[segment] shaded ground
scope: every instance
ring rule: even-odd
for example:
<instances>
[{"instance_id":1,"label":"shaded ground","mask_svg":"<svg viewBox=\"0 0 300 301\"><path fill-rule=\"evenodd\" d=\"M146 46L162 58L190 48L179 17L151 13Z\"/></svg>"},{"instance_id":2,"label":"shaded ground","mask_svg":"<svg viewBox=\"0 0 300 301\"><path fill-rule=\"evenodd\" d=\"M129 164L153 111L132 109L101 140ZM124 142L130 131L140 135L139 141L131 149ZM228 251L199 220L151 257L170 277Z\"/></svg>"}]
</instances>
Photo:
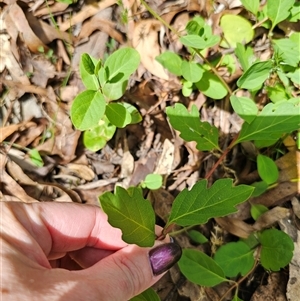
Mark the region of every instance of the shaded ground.
<instances>
[{"instance_id":1,"label":"shaded ground","mask_svg":"<svg viewBox=\"0 0 300 301\"><path fill-rule=\"evenodd\" d=\"M161 51L168 49L181 54L187 53L180 42L146 11L144 7L133 1L125 1L118 5L116 0L106 0L89 4L79 1L72 5L51 1L8 1L1 2L1 47L0 76L2 99L0 116L1 126L1 197L5 200L29 202L40 201L75 202L98 205L98 196L105 191L112 191L116 183L126 187L139 184L149 172L164 175L164 188L154 191L146 192L156 211L158 224L164 225L174 197L184 188L193 186L198 180L204 178L218 159L218 155L197 150L194 142L184 142L168 124L164 108L179 101L189 107L194 104L200 109L202 119L218 127L222 133L220 145L224 150L239 130L242 122L231 110L227 98L217 102L207 99L202 93L194 93L188 98L182 97L180 80L165 71L155 58ZM100 151L94 153L84 148L81 133L72 127L69 112L73 99L83 88L78 72L80 56L84 51L97 58L103 58L123 45L135 45L142 56L142 64L132 79L124 100L136 106L143 116L143 122L119 130L110 142ZM276 161L280 171L280 181L277 187L260 197L251 199L252 204L260 204L276 209L278 215L258 226L262 228L280 220L281 227L290 227L296 231L299 226L296 209L297 183L290 183L288 179L297 178L297 156L294 139L285 139L286 155ZM219 20L224 12L235 14L244 13L238 1L154 1L148 3L161 17L179 31L184 30L186 24L193 15L200 13L212 27L215 33L220 33ZM200 246L192 242L184 232L175 238L182 246L200 249L210 254L224 242L233 241L247 233L252 222L248 203L244 203L234 216L212 220L204 226L196 227L209 239L209 243ZM162 300L219 300L229 288L227 284L212 288L201 288L186 281L175 266L155 287ZM259 268L242 283L239 296L244 300L264 300L267 296L272 300L286 300L287 282L290 276L288 268L277 273L268 273ZM255 163L256 150L249 142L235 148L213 173L210 183L220 178L229 177L240 183L251 184L259 179ZM258 56L270 58L271 50L264 32L257 31L252 44ZM218 71L229 85L234 87L236 78L240 76L242 70L238 68L231 75L225 67L219 67ZM38 168L30 157L34 157L33 148L40 153L44 164ZM225 49L214 49L215 53L208 53L207 57L224 54ZM288 212L292 215L291 224L284 218ZM292 275L299 281L299 267ZM293 213L285 208L291 209L291 199L295 204ZM223 300L232 300L230 292ZM285 33L283 25L280 34Z\"/></svg>"}]
</instances>

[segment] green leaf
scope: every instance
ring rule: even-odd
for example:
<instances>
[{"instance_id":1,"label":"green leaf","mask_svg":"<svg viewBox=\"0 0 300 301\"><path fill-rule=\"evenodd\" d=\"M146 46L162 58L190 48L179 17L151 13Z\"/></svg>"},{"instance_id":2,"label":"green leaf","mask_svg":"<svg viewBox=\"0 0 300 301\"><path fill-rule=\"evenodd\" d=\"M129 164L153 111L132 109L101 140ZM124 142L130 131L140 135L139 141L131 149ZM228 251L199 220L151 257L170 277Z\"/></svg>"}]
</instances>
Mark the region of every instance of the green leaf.
<instances>
[{"instance_id":1,"label":"green leaf","mask_svg":"<svg viewBox=\"0 0 300 301\"><path fill-rule=\"evenodd\" d=\"M198 231L194 230L190 230L189 232L188 230L188 234L191 239L195 242L201 244L208 242L208 240L203 234Z\"/></svg>"},{"instance_id":2,"label":"green leaf","mask_svg":"<svg viewBox=\"0 0 300 301\"><path fill-rule=\"evenodd\" d=\"M261 263L264 268L268 270L274 271L278 271L282 268L289 264L293 256L294 244L292 239L287 234L282 231L275 229L269 229L262 232L259 236L259 240L261 244L261 252L260 257Z\"/></svg>"},{"instance_id":3,"label":"green leaf","mask_svg":"<svg viewBox=\"0 0 300 301\"><path fill-rule=\"evenodd\" d=\"M234 74L236 70L236 60L233 55L227 54L225 54L222 58L221 63L220 61L220 66L223 66L227 67L227 68L230 73L230 74Z\"/></svg>"},{"instance_id":4,"label":"green leaf","mask_svg":"<svg viewBox=\"0 0 300 301\"><path fill-rule=\"evenodd\" d=\"M280 39L272 41L275 52L277 55L283 62L284 63L294 67L297 67L299 62L299 55L298 48L299 46L292 40L288 38L283 38L285 39Z\"/></svg>"},{"instance_id":5,"label":"green leaf","mask_svg":"<svg viewBox=\"0 0 300 301\"><path fill-rule=\"evenodd\" d=\"M257 165L258 173L262 180L268 184L270 185L274 183L278 180L279 176L279 173L278 168L274 161L270 158L266 156L259 154L257 157Z\"/></svg>"},{"instance_id":6,"label":"green leaf","mask_svg":"<svg viewBox=\"0 0 300 301\"><path fill-rule=\"evenodd\" d=\"M42 157L40 155L39 151L36 149L34 148L30 150L29 149L28 154L32 162L35 166L40 167L44 166L44 163Z\"/></svg>"},{"instance_id":7,"label":"green leaf","mask_svg":"<svg viewBox=\"0 0 300 301\"><path fill-rule=\"evenodd\" d=\"M227 94L228 92L225 86L224 85L217 76L209 71L205 71L200 81L195 84L198 89L204 94L209 97L213 99L220 99L224 98Z\"/></svg>"},{"instance_id":8,"label":"green leaf","mask_svg":"<svg viewBox=\"0 0 300 301\"><path fill-rule=\"evenodd\" d=\"M190 281L199 285L208 287L212 287L218 284L228 280L224 277L224 273L221 267L211 258L204 253L197 250L191 249L183 249L182 256L178 263L180 270L185 277Z\"/></svg>"},{"instance_id":9,"label":"green leaf","mask_svg":"<svg viewBox=\"0 0 300 301\"><path fill-rule=\"evenodd\" d=\"M156 292L151 288L149 288L140 294L130 299L130 301L160 301L160 299Z\"/></svg>"},{"instance_id":10,"label":"green leaf","mask_svg":"<svg viewBox=\"0 0 300 301\"><path fill-rule=\"evenodd\" d=\"M163 180L162 176L158 174L148 174L145 179L142 183L142 187L145 188L147 188L153 190L159 189L162 186Z\"/></svg>"},{"instance_id":11,"label":"green leaf","mask_svg":"<svg viewBox=\"0 0 300 301\"><path fill-rule=\"evenodd\" d=\"M269 76L272 66L273 65L271 60L266 60L268 61L258 62L254 63L249 69L247 69L245 73L241 76L237 82L238 87L242 89L256 90L256 89L260 88L265 81Z\"/></svg>"},{"instance_id":12,"label":"green leaf","mask_svg":"<svg viewBox=\"0 0 300 301\"><path fill-rule=\"evenodd\" d=\"M100 86L96 76L95 74L90 74L85 68L83 63L81 62L79 67L80 69L80 76L83 83L86 88L90 90L98 90Z\"/></svg>"},{"instance_id":13,"label":"green leaf","mask_svg":"<svg viewBox=\"0 0 300 301\"><path fill-rule=\"evenodd\" d=\"M202 77L204 71L202 67L197 63L192 61L192 62L183 60L181 66L182 76L188 81L194 83L199 81Z\"/></svg>"},{"instance_id":14,"label":"green leaf","mask_svg":"<svg viewBox=\"0 0 300 301\"><path fill-rule=\"evenodd\" d=\"M260 0L241 0L242 3L245 8L256 16L258 12L260 5Z\"/></svg>"},{"instance_id":15,"label":"green leaf","mask_svg":"<svg viewBox=\"0 0 300 301\"><path fill-rule=\"evenodd\" d=\"M258 181L260 182L255 182L250 185L256 189L253 192L251 197L256 197L261 195L265 192L266 192L269 186L266 182L262 181Z\"/></svg>"},{"instance_id":16,"label":"green leaf","mask_svg":"<svg viewBox=\"0 0 300 301\"><path fill-rule=\"evenodd\" d=\"M243 124L239 137L236 141L235 144L239 143L243 141L258 140L273 140L279 139L281 135L285 133L289 133L300 128L299 119L299 105L294 106L292 103L284 102L276 106L275 104L271 103L267 104L256 118L250 124L246 123Z\"/></svg>"},{"instance_id":17,"label":"green leaf","mask_svg":"<svg viewBox=\"0 0 300 301\"><path fill-rule=\"evenodd\" d=\"M170 122L173 128L181 132L180 136L186 141L197 141L197 149L202 150L207 150L218 149L218 129L207 122L200 122L199 112L196 106L193 105L190 113L184 105L177 103L174 108L172 107L167 107L166 112Z\"/></svg>"},{"instance_id":18,"label":"green leaf","mask_svg":"<svg viewBox=\"0 0 300 301\"><path fill-rule=\"evenodd\" d=\"M231 96L230 97L230 101L233 108L236 113L248 123L251 123L256 117L258 113L258 109L255 103L252 99L245 97L238 97L234 95L233 95Z\"/></svg>"},{"instance_id":19,"label":"green leaf","mask_svg":"<svg viewBox=\"0 0 300 301\"><path fill-rule=\"evenodd\" d=\"M122 104L116 103L110 103L106 106L106 110L105 113L110 122L117 127L122 128L131 123L131 116L130 114Z\"/></svg>"},{"instance_id":20,"label":"green leaf","mask_svg":"<svg viewBox=\"0 0 300 301\"><path fill-rule=\"evenodd\" d=\"M246 185L241 185L234 187L232 185L232 179L219 179L209 188L207 188L207 180L201 180L195 184L191 190L183 189L175 199L173 203L171 213L167 225L175 223L181 226L189 226L206 223L211 217L219 217L228 215L237 211L235 207L236 205L245 201L250 197L254 188Z\"/></svg>"},{"instance_id":21,"label":"green leaf","mask_svg":"<svg viewBox=\"0 0 300 301\"><path fill-rule=\"evenodd\" d=\"M173 52L169 51L165 51L165 52L161 54L155 58L160 64L170 72L178 76L181 76L181 66L182 60L180 56Z\"/></svg>"},{"instance_id":22,"label":"green leaf","mask_svg":"<svg viewBox=\"0 0 300 301\"><path fill-rule=\"evenodd\" d=\"M212 47L220 42L220 37L215 35L212 35L208 37L201 36L193 34L189 34L191 35L188 35L180 37L180 42L184 45L188 47L190 47L202 50L203 49L211 47Z\"/></svg>"},{"instance_id":23,"label":"green leaf","mask_svg":"<svg viewBox=\"0 0 300 301\"><path fill-rule=\"evenodd\" d=\"M255 220L257 220L261 215L269 210L266 206L259 204L251 204L251 210L250 210L252 218Z\"/></svg>"},{"instance_id":24,"label":"green leaf","mask_svg":"<svg viewBox=\"0 0 300 301\"><path fill-rule=\"evenodd\" d=\"M142 117L138 110L132 105L128 103L122 102L124 103L121 103L129 113L131 116L131 124L135 124L140 122L142 121Z\"/></svg>"},{"instance_id":25,"label":"green leaf","mask_svg":"<svg viewBox=\"0 0 300 301\"><path fill-rule=\"evenodd\" d=\"M94 74L95 66L93 61L90 56L86 53L84 53L83 55L82 53L81 59L81 63L84 69L91 75L93 75Z\"/></svg>"},{"instance_id":26,"label":"green leaf","mask_svg":"<svg viewBox=\"0 0 300 301\"><path fill-rule=\"evenodd\" d=\"M250 47L246 47L240 43L237 43L236 50L235 48L235 53L240 63L243 70L246 71L252 64L254 60L254 53L252 48Z\"/></svg>"},{"instance_id":27,"label":"green leaf","mask_svg":"<svg viewBox=\"0 0 300 301\"><path fill-rule=\"evenodd\" d=\"M254 35L254 31L250 22L244 18L238 15L226 14L221 17L220 26L223 31L225 40L222 41L220 45L225 48L236 48L238 42L239 43L246 44L252 40Z\"/></svg>"},{"instance_id":28,"label":"green leaf","mask_svg":"<svg viewBox=\"0 0 300 301\"><path fill-rule=\"evenodd\" d=\"M72 122L76 128L83 131L91 128L97 126L99 122L103 116L105 111L106 103L102 94L98 91L86 90L81 93L75 98L71 108L71 118Z\"/></svg>"},{"instance_id":29,"label":"green leaf","mask_svg":"<svg viewBox=\"0 0 300 301\"><path fill-rule=\"evenodd\" d=\"M228 277L235 277L239 275L239 274L243 276L249 272L253 266L255 261L253 256L254 250L251 250L243 241L234 242L228 243L222 246L217 250L215 254L214 259L218 265L222 268L227 278Z\"/></svg>"},{"instance_id":30,"label":"green leaf","mask_svg":"<svg viewBox=\"0 0 300 301\"><path fill-rule=\"evenodd\" d=\"M290 10L294 4L295 0L268 0L267 3L267 15L272 22L272 26L271 31L273 30L276 25L287 18L290 14Z\"/></svg>"},{"instance_id":31,"label":"green leaf","mask_svg":"<svg viewBox=\"0 0 300 301\"><path fill-rule=\"evenodd\" d=\"M193 83L184 80L183 82L182 91L183 96L188 97L190 96L193 90Z\"/></svg>"},{"instance_id":32,"label":"green leaf","mask_svg":"<svg viewBox=\"0 0 300 301\"><path fill-rule=\"evenodd\" d=\"M105 115L104 115L99 123L99 125L95 127L84 132L83 137L83 142L85 147L94 152L95 152L103 148L106 144L113 136L116 130L116 127L112 124L110 122Z\"/></svg>"},{"instance_id":33,"label":"green leaf","mask_svg":"<svg viewBox=\"0 0 300 301\"><path fill-rule=\"evenodd\" d=\"M289 98L286 92L286 89L282 84L278 83L273 86L274 87L268 86L266 87L267 93L272 102L275 103L282 100L286 100Z\"/></svg>"},{"instance_id":34,"label":"green leaf","mask_svg":"<svg viewBox=\"0 0 300 301\"><path fill-rule=\"evenodd\" d=\"M155 215L152 207L149 201L144 199L140 188L135 187L131 187L127 190L117 185L115 195L110 192L106 192L99 197L102 209L108 216L108 222L114 227L120 228L122 231L122 239L129 244L136 244L141 247L149 247L153 246L155 239L155 234L154 230L155 224Z\"/></svg>"},{"instance_id":35,"label":"green leaf","mask_svg":"<svg viewBox=\"0 0 300 301\"><path fill-rule=\"evenodd\" d=\"M297 69L293 72L289 72L287 75L291 80L294 84L299 85L300 85L300 68Z\"/></svg>"},{"instance_id":36,"label":"green leaf","mask_svg":"<svg viewBox=\"0 0 300 301\"><path fill-rule=\"evenodd\" d=\"M122 97L126 90L128 82L128 80L123 80L125 81L119 81L115 83L112 83L106 82L102 88L102 91L108 101L120 99L118 98Z\"/></svg>"},{"instance_id":37,"label":"green leaf","mask_svg":"<svg viewBox=\"0 0 300 301\"><path fill-rule=\"evenodd\" d=\"M237 295L234 295L233 299L230 301L244 301L237 296Z\"/></svg>"},{"instance_id":38,"label":"green leaf","mask_svg":"<svg viewBox=\"0 0 300 301\"><path fill-rule=\"evenodd\" d=\"M296 21L300 20L300 2L295 2L293 6L290 11L290 16L288 20L291 22L298 22Z\"/></svg>"},{"instance_id":39,"label":"green leaf","mask_svg":"<svg viewBox=\"0 0 300 301\"><path fill-rule=\"evenodd\" d=\"M192 20L188 22L186 26L186 30L189 35L193 34L198 35L200 35L200 30L204 27L205 23L205 21L202 17L198 16L197 16L192 19Z\"/></svg>"},{"instance_id":40,"label":"green leaf","mask_svg":"<svg viewBox=\"0 0 300 301\"><path fill-rule=\"evenodd\" d=\"M130 75L138 68L140 61L140 56L138 52L134 49L130 48L121 48L110 55L107 59L104 64L104 68L107 73L107 80L112 83L114 83L117 81L123 81L129 78Z\"/></svg>"}]
</instances>

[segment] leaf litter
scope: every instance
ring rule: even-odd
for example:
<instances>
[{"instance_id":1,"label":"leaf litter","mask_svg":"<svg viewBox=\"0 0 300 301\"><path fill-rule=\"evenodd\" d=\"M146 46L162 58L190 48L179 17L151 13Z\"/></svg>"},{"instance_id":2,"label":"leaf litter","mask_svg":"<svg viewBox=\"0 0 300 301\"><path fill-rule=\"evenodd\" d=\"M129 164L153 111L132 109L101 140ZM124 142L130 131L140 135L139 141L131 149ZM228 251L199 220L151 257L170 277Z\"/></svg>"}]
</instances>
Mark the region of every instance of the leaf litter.
<instances>
[{"instance_id":1,"label":"leaf litter","mask_svg":"<svg viewBox=\"0 0 300 301\"><path fill-rule=\"evenodd\" d=\"M224 148L233 135L241 130L241 119L229 110L228 98L213 102L201 92L184 98L180 92L181 83L154 58L166 50L182 54L185 50L178 37L160 22L152 18L139 1L126 1L106 0L89 4L80 1L70 5L56 1L24 1L4 0L1 13L0 88L2 98L0 118L1 160L1 200L30 202L41 201L75 202L98 205L98 196L112 191L117 183L127 188L144 180L147 174L155 172L164 176L164 187L154 191L149 191L147 196L155 209L158 223L163 224L167 220L173 201L177 194L185 188L190 188L207 174L217 160L214 154L197 150L195 142L183 142L178 133L171 129L164 112L167 105L179 102L190 108L195 105L200 112L202 121L206 121L223 132L221 144ZM193 227L209 237L210 243L202 245L192 243L185 232L176 238L182 246L201 250L209 254L209 245L217 247L238 237L246 237L256 230L264 229L274 224L278 225L295 240L295 254L289 268L290 278L286 277L286 270L266 275L262 270L242 289L248 291L243 300L261 300L267 296L279 300L286 300L285 293L289 300L296 300L300 289L295 284L299 279L300 264L297 255L300 251L299 238L299 183L290 180L300 178L299 153L292 137L283 140L288 151L275 162L280 171L277 185L260 196L253 197L249 201L238 206L238 212L226 217L215 218L204 225ZM79 76L79 57L84 51L95 57L104 59L115 50L130 44L137 49L141 56L141 63L137 72L130 81L124 100L136 106L144 117L142 122L119 130L110 142L100 151L94 153L84 148L81 133L73 128L70 118L70 108L74 97L84 89ZM211 26L214 34L221 34L220 20L245 14L239 1L215 1L213 6L210 1L149 1L149 5L156 11L165 22L174 26L175 30L183 32L188 21L196 14L201 14ZM203 288L186 281L175 266L155 287L162 300L218 300L228 288L226 283L212 288ZM240 184L250 184L261 180L252 159L256 157L255 146L246 142L234 148L228 162L214 172L213 181L227 176ZM270 59L272 51L265 34L257 32L251 44L258 55L265 61ZM227 64L216 69L230 87L243 71L236 64L231 75ZM260 204L272 209L255 221L251 221L250 204ZM29 155L34 148L42 156L43 166L37 167ZM285 32L291 29L283 21L278 27ZM280 21L274 11L273 28ZM223 55L227 52L214 46L214 51ZM259 102L264 103L264 95L259 95ZM246 26L247 34L252 36L252 31ZM235 43L234 37L230 36L229 43Z\"/></svg>"}]
</instances>

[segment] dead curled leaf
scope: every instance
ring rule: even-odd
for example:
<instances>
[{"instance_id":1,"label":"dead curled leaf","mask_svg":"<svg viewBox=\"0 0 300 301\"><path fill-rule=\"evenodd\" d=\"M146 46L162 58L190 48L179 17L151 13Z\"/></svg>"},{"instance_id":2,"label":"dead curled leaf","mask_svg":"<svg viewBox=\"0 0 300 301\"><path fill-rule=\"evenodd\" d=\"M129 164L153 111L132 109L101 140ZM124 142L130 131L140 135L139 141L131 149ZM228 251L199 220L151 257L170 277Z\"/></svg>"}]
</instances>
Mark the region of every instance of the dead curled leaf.
<instances>
[{"instance_id":1,"label":"dead curled leaf","mask_svg":"<svg viewBox=\"0 0 300 301\"><path fill-rule=\"evenodd\" d=\"M169 77L162 66L159 62L154 59L160 54L160 48L158 42L158 32L161 27L161 22L154 20L142 20L136 24L133 34L132 44L134 48L138 51L141 57L141 62L146 69L151 73L156 76L167 81Z\"/></svg>"},{"instance_id":2,"label":"dead curled leaf","mask_svg":"<svg viewBox=\"0 0 300 301\"><path fill-rule=\"evenodd\" d=\"M286 208L280 207L275 207L261 215L256 221L253 226L253 229L257 231L260 231L266 228L270 227L275 223L284 218L288 217L290 214L290 210Z\"/></svg>"},{"instance_id":3,"label":"dead curled leaf","mask_svg":"<svg viewBox=\"0 0 300 301\"><path fill-rule=\"evenodd\" d=\"M13 24L17 29L21 38L22 38L29 49L34 53L38 53L40 47L44 47L43 48L46 53L48 51L48 47L38 38L31 28L25 15L23 11L17 3L15 3L5 8L7 12L5 20L7 23L8 21L10 25Z\"/></svg>"}]
</instances>

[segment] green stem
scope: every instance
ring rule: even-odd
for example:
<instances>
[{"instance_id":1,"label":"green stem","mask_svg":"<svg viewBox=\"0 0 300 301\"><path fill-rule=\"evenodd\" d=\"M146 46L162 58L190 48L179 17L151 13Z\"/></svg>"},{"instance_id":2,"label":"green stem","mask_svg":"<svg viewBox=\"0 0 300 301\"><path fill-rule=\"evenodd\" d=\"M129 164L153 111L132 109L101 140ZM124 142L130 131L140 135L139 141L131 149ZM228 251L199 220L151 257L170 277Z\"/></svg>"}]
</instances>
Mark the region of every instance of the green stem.
<instances>
[{"instance_id":1,"label":"green stem","mask_svg":"<svg viewBox=\"0 0 300 301\"><path fill-rule=\"evenodd\" d=\"M170 232L169 231L169 235L174 236L178 235L185 232L194 227L196 226L194 225L190 226L189 226L182 228L182 229Z\"/></svg>"}]
</instances>

